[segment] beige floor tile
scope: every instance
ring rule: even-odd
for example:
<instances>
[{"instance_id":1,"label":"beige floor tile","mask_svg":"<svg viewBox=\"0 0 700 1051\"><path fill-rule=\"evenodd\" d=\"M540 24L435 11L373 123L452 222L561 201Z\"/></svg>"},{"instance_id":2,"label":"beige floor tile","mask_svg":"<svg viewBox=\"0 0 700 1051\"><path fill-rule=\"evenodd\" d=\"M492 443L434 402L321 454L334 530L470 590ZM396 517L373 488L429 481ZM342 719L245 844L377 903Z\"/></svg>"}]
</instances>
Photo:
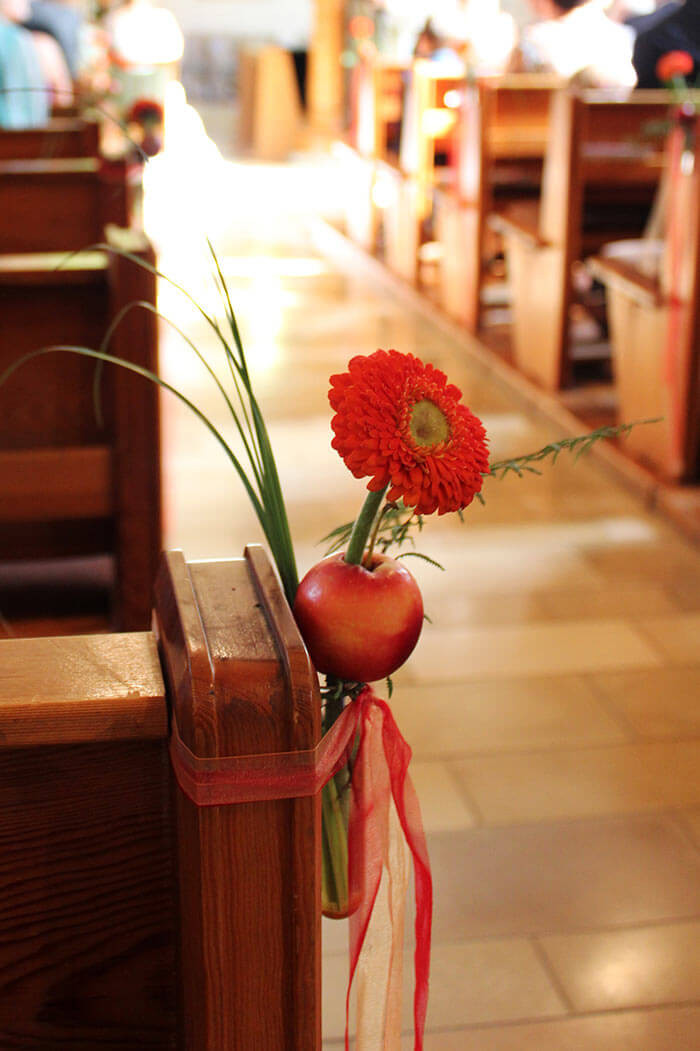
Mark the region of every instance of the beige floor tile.
<instances>
[{"instance_id":1,"label":"beige floor tile","mask_svg":"<svg viewBox=\"0 0 700 1051\"><path fill-rule=\"evenodd\" d=\"M453 767L476 802L485 822L489 824L646 812L700 805L700 741L610 746L571 751L543 752L515 755L473 757L456 762Z\"/></svg>"},{"instance_id":2,"label":"beige floor tile","mask_svg":"<svg viewBox=\"0 0 700 1051\"><path fill-rule=\"evenodd\" d=\"M587 620L483 630L434 629L428 624L407 668L417 682L436 683L490 677L557 675L612 669L655 667L662 662L657 652L628 624L620 620Z\"/></svg>"},{"instance_id":3,"label":"beige floor tile","mask_svg":"<svg viewBox=\"0 0 700 1051\"><path fill-rule=\"evenodd\" d=\"M431 990L426 1028L453 1027L486 1022L553 1017L565 1013L565 1009L532 945L527 940L513 938L434 945L431 960ZM344 1031L347 965L337 957L325 957L324 962L324 1038L331 1039L341 1037ZM404 966L403 1024L405 1029L411 1028L413 979L411 959L407 953Z\"/></svg>"},{"instance_id":4,"label":"beige floor tile","mask_svg":"<svg viewBox=\"0 0 700 1051\"><path fill-rule=\"evenodd\" d=\"M479 1027L426 1035L425 1051L697 1051L700 1046L700 1006L619 1012L603 1015L500 1026ZM401 1051L413 1051L412 1037L405 1037Z\"/></svg>"},{"instance_id":5,"label":"beige floor tile","mask_svg":"<svg viewBox=\"0 0 700 1051\"><path fill-rule=\"evenodd\" d=\"M563 589L546 591L539 596L540 603L548 616L567 619L594 617L603 618L617 617L634 618L638 617L641 611L652 610L661 614L671 614L679 612L682 607L674 598L669 590L657 585L639 583L641 584L624 584L616 588L606 587L593 591Z\"/></svg>"},{"instance_id":6,"label":"beige floor tile","mask_svg":"<svg viewBox=\"0 0 700 1051\"><path fill-rule=\"evenodd\" d=\"M463 829L473 827L475 823L475 817L469 810L456 781L443 763L415 761L411 763L410 774L419 799L424 830L428 833Z\"/></svg>"},{"instance_id":7,"label":"beige floor tile","mask_svg":"<svg viewBox=\"0 0 700 1051\"><path fill-rule=\"evenodd\" d=\"M607 743L625 740L627 736L619 723L612 718L586 681L581 676L554 676L545 678L522 678L417 686L402 685L394 694L393 709L402 731L416 755L453 756L468 753L537 749Z\"/></svg>"},{"instance_id":8,"label":"beige floor tile","mask_svg":"<svg viewBox=\"0 0 700 1051\"><path fill-rule=\"evenodd\" d=\"M666 667L659 669L648 669L642 672L606 673L593 675L591 680L635 732L644 737L655 738L700 736L700 667Z\"/></svg>"},{"instance_id":9,"label":"beige floor tile","mask_svg":"<svg viewBox=\"0 0 700 1051\"><path fill-rule=\"evenodd\" d=\"M690 923L664 925L620 931L554 936L541 939L542 946L575 1009L583 1011L700 1001L700 920Z\"/></svg>"},{"instance_id":10,"label":"beige floor tile","mask_svg":"<svg viewBox=\"0 0 700 1051\"><path fill-rule=\"evenodd\" d=\"M437 942L446 939L571 931L682 919L696 919L700 912L700 853L685 835L664 818L651 816L518 825L505 828L484 828L429 836L429 848L435 887L434 935Z\"/></svg>"},{"instance_id":11,"label":"beige floor tile","mask_svg":"<svg viewBox=\"0 0 700 1051\"><path fill-rule=\"evenodd\" d=\"M638 623L640 627L659 649L668 660L683 663L700 663L700 612L677 616L645 618Z\"/></svg>"}]
</instances>

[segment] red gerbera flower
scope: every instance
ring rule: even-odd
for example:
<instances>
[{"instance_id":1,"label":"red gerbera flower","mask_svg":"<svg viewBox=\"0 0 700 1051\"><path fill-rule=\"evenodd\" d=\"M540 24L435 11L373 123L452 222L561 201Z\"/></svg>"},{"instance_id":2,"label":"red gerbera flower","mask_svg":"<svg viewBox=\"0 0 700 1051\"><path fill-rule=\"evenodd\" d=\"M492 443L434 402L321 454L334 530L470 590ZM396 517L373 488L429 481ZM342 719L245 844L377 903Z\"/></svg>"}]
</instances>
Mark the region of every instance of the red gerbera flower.
<instances>
[{"instance_id":1,"label":"red gerbera flower","mask_svg":"<svg viewBox=\"0 0 700 1051\"><path fill-rule=\"evenodd\" d=\"M693 58L688 52L677 50L668 52L661 56L657 62L655 71L658 79L664 82L673 80L676 77L685 77L693 72L695 63Z\"/></svg>"},{"instance_id":2,"label":"red gerbera flower","mask_svg":"<svg viewBox=\"0 0 700 1051\"><path fill-rule=\"evenodd\" d=\"M441 371L409 354L380 350L368 356L357 356L350 361L347 373L332 376L329 402L336 413L331 425L335 435L332 444L356 478L370 476L368 490L379 491L390 484L387 498L392 501L400 499L421 514L453 512L465 508L482 486L482 475L488 472L488 453L483 425L461 401L461 393Z\"/></svg>"}]
</instances>

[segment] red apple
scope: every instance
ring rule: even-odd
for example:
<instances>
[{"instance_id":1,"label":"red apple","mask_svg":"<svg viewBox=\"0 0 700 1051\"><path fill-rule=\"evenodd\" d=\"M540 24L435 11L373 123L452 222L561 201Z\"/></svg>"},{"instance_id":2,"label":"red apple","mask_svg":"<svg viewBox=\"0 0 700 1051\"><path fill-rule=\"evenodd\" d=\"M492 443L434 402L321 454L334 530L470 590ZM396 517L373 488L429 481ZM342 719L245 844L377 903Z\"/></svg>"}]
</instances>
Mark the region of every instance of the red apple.
<instances>
[{"instance_id":1,"label":"red apple","mask_svg":"<svg viewBox=\"0 0 700 1051\"><path fill-rule=\"evenodd\" d=\"M390 675L405 662L417 643L423 625L423 601L417 582L403 564L385 555L373 554L370 567L348 564L340 553L323 560L309 571L299 585L294 604L294 616L317 670L347 681L372 682Z\"/></svg>"}]
</instances>

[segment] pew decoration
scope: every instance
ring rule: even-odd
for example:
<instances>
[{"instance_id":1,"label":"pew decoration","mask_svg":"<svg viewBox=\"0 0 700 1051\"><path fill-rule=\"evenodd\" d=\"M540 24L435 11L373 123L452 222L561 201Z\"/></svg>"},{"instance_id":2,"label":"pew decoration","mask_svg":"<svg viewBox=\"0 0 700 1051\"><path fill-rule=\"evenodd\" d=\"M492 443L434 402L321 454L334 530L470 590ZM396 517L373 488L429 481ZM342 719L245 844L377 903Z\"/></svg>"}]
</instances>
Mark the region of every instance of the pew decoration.
<instances>
[{"instance_id":1,"label":"pew decoration","mask_svg":"<svg viewBox=\"0 0 700 1051\"><path fill-rule=\"evenodd\" d=\"M163 149L163 133L164 113L162 105L156 100L141 98L135 101L129 108L126 115L126 120L129 136L141 154L150 157L154 156Z\"/></svg>"},{"instance_id":2,"label":"pew decoration","mask_svg":"<svg viewBox=\"0 0 700 1051\"><path fill-rule=\"evenodd\" d=\"M691 55L684 51L671 51L661 56L656 65L657 78L668 88L673 103L667 124L669 189L667 197L668 259L668 320L664 350L664 383L668 391L669 459L672 475L682 475L685 470L684 364L681 353L685 320L684 315L683 273L684 263L682 228L689 217L684 218L679 210L686 207L684 184L692 175L695 162L695 147L700 115L697 104L698 98L687 78L693 72L695 63Z\"/></svg>"},{"instance_id":3,"label":"pew decoration","mask_svg":"<svg viewBox=\"0 0 700 1051\"><path fill-rule=\"evenodd\" d=\"M350 917L350 975L346 1011L355 974L362 973L358 1001L358 1047L399 1047L401 1028L401 974L408 852L413 860L416 915L414 1022L416 1051L422 1051L428 992L433 884L418 800L407 770L412 752L399 731L388 704L375 693L371 684L386 677L391 698L391 675L406 661L418 641L425 615L418 584L400 560L411 554L434 562L414 549L414 532L422 530L427 514L462 513L475 500L483 503L484 480L540 473L540 464L567 451L580 455L601 439L629 432L634 422L560 440L524 456L490 463L484 425L462 402L462 394L441 371L410 354L381 350L351 359L347 372L331 377L332 444L354 476L369 479L363 506L356 521L340 525L324 538L330 545L327 555L299 581L294 547L272 446L253 383L224 276L212 251L229 332L183 288L137 255L110 245L109 250L175 286L195 307L223 349L233 386L230 391L192 341L177 329L206 368L224 400L243 451L240 455L210 419L183 393L148 368L110 353L107 348L128 316L137 309L159 314L153 305L140 300L126 304L114 318L99 349L69 345L40 348L17 359L0 374L0 388L25 362L52 353L78 354L97 361L96 394L104 362L117 365L170 391L200 419L223 449L243 485L265 535L287 599L317 672L324 675L321 740L315 750L274 756L200 760L188 750L173 719L170 750L175 776L186 795L198 806L322 794L322 908L332 918ZM387 550L412 545L392 559Z\"/></svg>"},{"instance_id":4,"label":"pew decoration","mask_svg":"<svg viewBox=\"0 0 700 1051\"><path fill-rule=\"evenodd\" d=\"M683 132L684 152L692 154L698 112L696 100L693 96L687 78L693 72L695 64L692 56L686 51L671 51L661 56L656 65L656 76L670 91L673 102L671 118L672 125L678 126Z\"/></svg>"}]
</instances>

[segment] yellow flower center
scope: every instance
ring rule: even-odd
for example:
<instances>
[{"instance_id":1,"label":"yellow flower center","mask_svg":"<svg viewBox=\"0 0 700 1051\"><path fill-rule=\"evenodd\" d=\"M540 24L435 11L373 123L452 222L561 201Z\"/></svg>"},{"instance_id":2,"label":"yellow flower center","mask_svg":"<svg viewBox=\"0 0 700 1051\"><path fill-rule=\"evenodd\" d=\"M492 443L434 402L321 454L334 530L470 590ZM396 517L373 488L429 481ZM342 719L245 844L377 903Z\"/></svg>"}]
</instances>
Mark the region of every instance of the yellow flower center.
<instances>
[{"instance_id":1,"label":"yellow flower center","mask_svg":"<svg viewBox=\"0 0 700 1051\"><path fill-rule=\"evenodd\" d=\"M409 425L411 435L417 446L434 446L448 439L450 435L450 428L447 418L438 406L430 400L424 399L415 403L412 408Z\"/></svg>"}]
</instances>

